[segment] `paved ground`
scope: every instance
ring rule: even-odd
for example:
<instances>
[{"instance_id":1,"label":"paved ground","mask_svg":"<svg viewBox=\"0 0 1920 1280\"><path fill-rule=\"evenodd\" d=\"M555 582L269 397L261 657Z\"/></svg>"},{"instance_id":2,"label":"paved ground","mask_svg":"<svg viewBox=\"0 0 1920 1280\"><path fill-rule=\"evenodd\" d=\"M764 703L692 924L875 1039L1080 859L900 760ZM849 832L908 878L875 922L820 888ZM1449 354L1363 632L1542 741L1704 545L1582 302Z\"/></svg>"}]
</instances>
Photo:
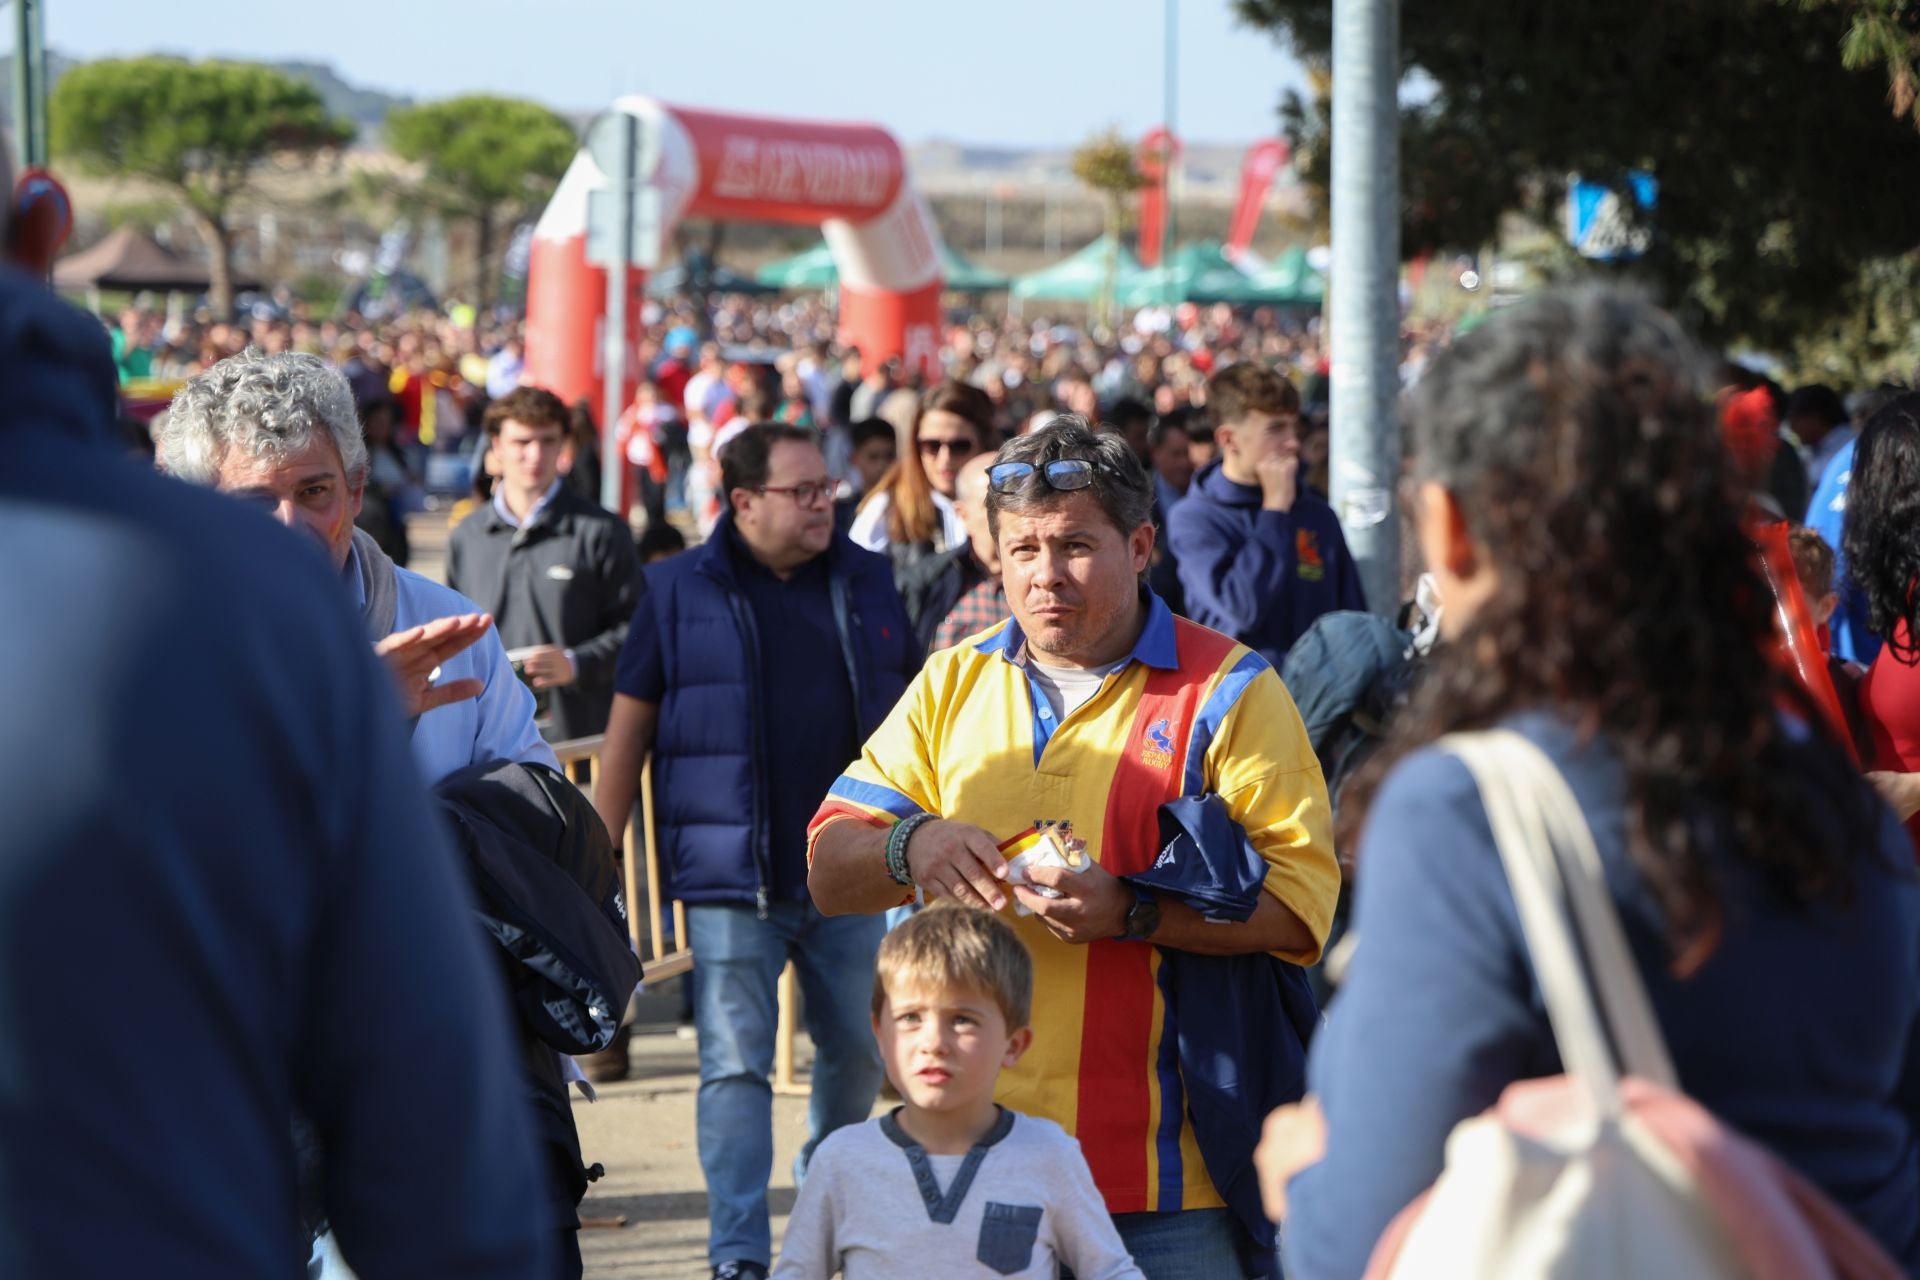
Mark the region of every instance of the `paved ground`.
<instances>
[{"instance_id":1,"label":"paved ground","mask_svg":"<svg viewBox=\"0 0 1920 1280\"><path fill-rule=\"evenodd\" d=\"M440 583L445 582L445 554L449 530L445 511L430 511L409 517L407 524L409 551L408 568Z\"/></svg>"},{"instance_id":2,"label":"paved ground","mask_svg":"<svg viewBox=\"0 0 1920 1280\"><path fill-rule=\"evenodd\" d=\"M671 1023L637 1027L630 1056L635 1070L630 1080L601 1087L597 1103L576 1099L574 1111L586 1161L604 1164L606 1175L591 1187L581 1209L583 1218L625 1215L626 1225L584 1229L580 1237L589 1280L695 1280L706 1276L706 1201L695 1143L696 1045L675 1037ZM774 1103L775 1160L770 1196L776 1245L795 1196L790 1165L806 1135L806 1099L776 1096ZM671 1002L650 1001L642 1016L671 1016ZM803 1068L811 1059L811 1046L802 1037L797 1052Z\"/></svg>"}]
</instances>

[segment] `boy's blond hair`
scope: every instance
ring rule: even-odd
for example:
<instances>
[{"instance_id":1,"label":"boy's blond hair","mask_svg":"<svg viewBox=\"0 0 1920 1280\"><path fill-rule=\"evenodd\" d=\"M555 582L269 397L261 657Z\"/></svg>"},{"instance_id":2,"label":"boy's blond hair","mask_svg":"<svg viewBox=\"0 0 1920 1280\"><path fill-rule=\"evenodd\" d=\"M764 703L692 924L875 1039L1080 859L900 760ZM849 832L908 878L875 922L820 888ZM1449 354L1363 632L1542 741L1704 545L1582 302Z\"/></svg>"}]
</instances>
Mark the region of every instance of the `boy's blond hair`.
<instances>
[{"instance_id":1,"label":"boy's blond hair","mask_svg":"<svg viewBox=\"0 0 1920 1280\"><path fill-rule=\"evenodd\" d=\"M972 988L992 996L1003 1014L1009 1033L1029 1025L1033 982L1032 957L1009 924L993 913L943 900L915 914L887 934L878 951L871 1009L874 1018L880 1015L890 987L913 985L932 990Z\"/></svg>"}]
</instances>

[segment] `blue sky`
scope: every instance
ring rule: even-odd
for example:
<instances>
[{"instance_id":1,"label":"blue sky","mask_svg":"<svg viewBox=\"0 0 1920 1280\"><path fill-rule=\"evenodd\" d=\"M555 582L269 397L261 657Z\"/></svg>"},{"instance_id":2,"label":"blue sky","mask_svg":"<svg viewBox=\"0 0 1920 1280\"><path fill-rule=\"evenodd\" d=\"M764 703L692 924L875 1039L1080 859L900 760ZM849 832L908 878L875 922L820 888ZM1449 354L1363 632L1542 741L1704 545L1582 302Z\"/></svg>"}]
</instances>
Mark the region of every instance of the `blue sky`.
<instances>
[{"instance_id":1,"label":"blue sky","mask_svg":"<svg viewBox=\"0 0 1920 1280\"><path fill-rule=\"evenodd\" d=\"M532 98L562 109L595 109L621 92L642 92L689 105L884 124L909 144L930 138L1017 145L1073 144L1108 124L1134 136L1162 119L1164 0L677 0L327 0L323 3L211 3L206 0L46 0L46 41L58 53L87 58L154 52L323 62L357 85L428 98L482 90ZM1301 83L1300 66L1269 37L1237 25L1226 0L1179 0L1178 131L1192 142L1240 143L1274 132L1281 90Z\"/></svg>"}]
</instances>

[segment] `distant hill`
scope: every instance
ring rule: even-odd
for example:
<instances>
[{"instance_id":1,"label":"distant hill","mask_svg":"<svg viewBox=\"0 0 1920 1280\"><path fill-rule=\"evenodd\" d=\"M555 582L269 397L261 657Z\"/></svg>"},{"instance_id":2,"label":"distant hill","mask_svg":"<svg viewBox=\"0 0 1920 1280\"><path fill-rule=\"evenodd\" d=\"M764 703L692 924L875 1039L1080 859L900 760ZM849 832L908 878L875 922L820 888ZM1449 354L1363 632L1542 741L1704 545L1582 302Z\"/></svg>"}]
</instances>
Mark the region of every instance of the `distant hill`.
<instances>
[{"instance_id":1,"label":"distant hill","mask_svg":"<svg viewBox=\"0 0 1920 1280\"><path fill-rule=\"evenodd\" d=\"M389 111L412 104L413 98L355 86L341 79L329 65L302 62L273 63L283 72L312 86L322 97L331 113L351 119L359 128L362 142L367 141L380 129Z\"/></svg>"},{"instance_id":2,"label":"distant hill","mask_svg":"<svg viewBox=\"0 0 1920 1280\"><path fill-rule=\"evenodd\" d=\"M909 147L907 156L922 190L953 194L965 192L983 193L1002 186L1014 190L1036 190L1051 186L1074 192L1081 190L1071 171L1072 147L1016 147L973 144L942 139L930 139ZM1245 144L1227 144L1189 141L1184 148L1181 169L1182 198L1231 201L1237 193Z\"/></svg>"},{"instance_id":3,"label":"distant hill","mask_svg":"<svg viewBox=\"0 0 1920 1280\"><path fill-rule=\"evenodd\" d=\"M931 195L983 196L992 191L1035 193L1051 191L1070 201L1084 194L1071 173L1071 146L995 146L932 137L907 147L909 161L919 186ZM294 60L270 64L315 88L331 112L355 122L361 147L380 148L380 130L389 111L412 104L415 98L357 86L341 78L330 65ZM1244 143L1224 144L1189 140L1181 167L1181 196L1184 201L1231 202L1237 191ZM11 61L0 56L0 120L7 120L11 109ZM49 77L54 82L77 61L48 50ZM597 112L561 112L579 128ZM1288 186L1289 178L1283 174L1281 187Z\"/></svg>"}]
</instances>

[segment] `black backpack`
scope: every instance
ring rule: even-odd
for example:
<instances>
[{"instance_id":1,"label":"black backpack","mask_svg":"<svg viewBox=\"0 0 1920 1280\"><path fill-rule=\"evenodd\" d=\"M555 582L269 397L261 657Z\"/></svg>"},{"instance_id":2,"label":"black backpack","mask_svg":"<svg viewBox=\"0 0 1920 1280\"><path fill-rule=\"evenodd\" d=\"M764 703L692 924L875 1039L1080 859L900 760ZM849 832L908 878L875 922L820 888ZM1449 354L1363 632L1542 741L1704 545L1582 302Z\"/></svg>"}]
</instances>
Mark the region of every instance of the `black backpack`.
<instances>
[{"instance_id":1,"label":"black backpack","mask_svg":"<svg viewBox=\"0 0 1920 1280\"><path fill-rule=\"evenodd\" d=\"M434 787L434 794L464 856L482 925L491 939L515 1011L539 1138L552 1166L559 1220L569 1229L578 1224L574 1211L600 1167L584 1167L559 1055L597 1052L612 1042L640 976L640 962L630 947L618 864L607 830L585 796L566 778L544 765L497 761L457 770Z\"/></svg>"}]
</instances>

